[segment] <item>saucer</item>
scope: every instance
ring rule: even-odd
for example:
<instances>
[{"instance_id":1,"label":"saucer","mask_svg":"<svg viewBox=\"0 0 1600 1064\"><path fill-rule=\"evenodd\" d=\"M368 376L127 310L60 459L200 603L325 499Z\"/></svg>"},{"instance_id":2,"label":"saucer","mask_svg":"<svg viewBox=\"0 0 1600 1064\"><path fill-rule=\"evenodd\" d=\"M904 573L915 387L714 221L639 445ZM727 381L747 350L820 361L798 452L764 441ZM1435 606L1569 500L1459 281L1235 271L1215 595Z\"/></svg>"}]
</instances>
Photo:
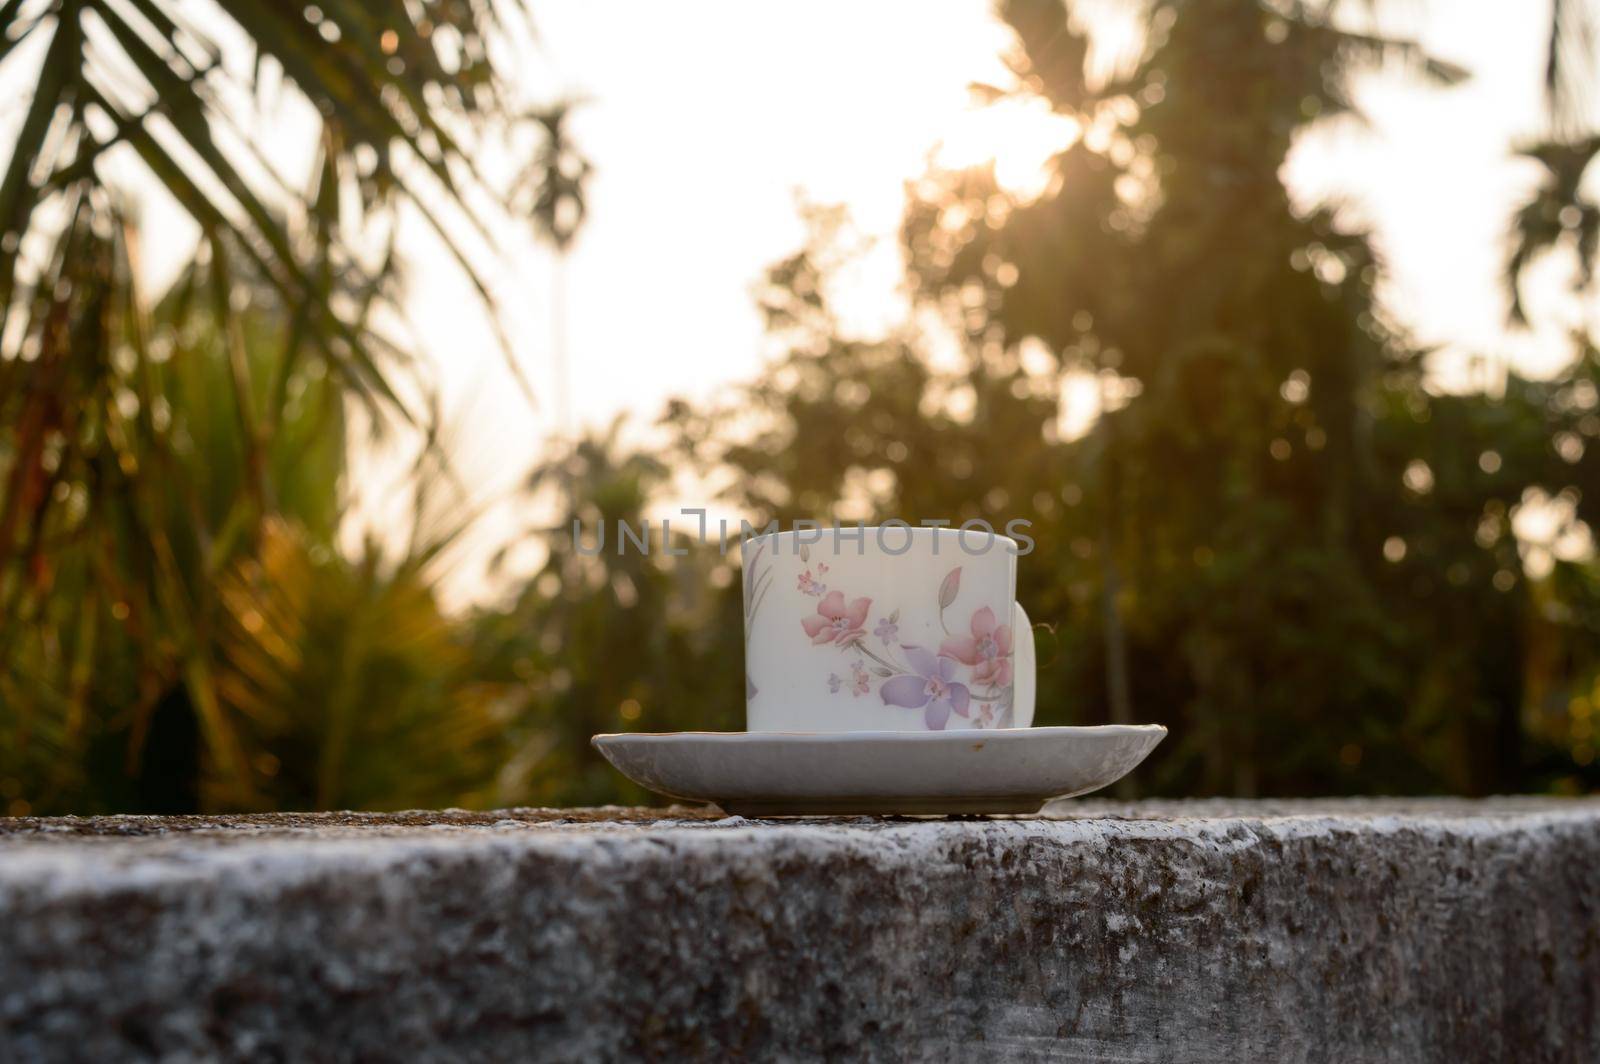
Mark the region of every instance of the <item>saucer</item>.
<instances>
[{"instance_id":1,"label":"saucer","mask_svg":"<svg viewBox=\"0 0 1600 1064\"><path fill-rule=\"evenodd\" d=\"M593 736L592 743L623 775L649 789L673 798L715 803L730 814L754 816L857 814L1012 814L1037 812L1048 800L1087 793L1109 785L1136 767L1168 732L1157 724L929 732L885 731L833 733L738 732L620 733Z\"/></svg>"}]
</instances>

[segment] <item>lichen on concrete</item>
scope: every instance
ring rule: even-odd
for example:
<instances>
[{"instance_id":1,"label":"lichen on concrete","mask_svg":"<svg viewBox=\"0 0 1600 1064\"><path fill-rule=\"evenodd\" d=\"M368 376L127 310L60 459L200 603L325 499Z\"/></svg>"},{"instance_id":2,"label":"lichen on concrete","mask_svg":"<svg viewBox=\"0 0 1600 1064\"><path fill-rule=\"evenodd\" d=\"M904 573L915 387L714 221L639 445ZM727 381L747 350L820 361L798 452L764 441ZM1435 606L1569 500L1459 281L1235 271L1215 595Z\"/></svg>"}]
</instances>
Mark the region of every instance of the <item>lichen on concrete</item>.
<instances>
[{"instance_id":1,"label":"lichen on concrete","mask_svg":"<svg viewBox=\"0 0 1600 1064\"><path fill-rule=\"evenodd\" d=\"M1061 803L1046 818L751 821L693 809L340 814L182 820L130 818L0 821L0 1060L227 1059L585 1060L642 1059L1600 1061L1600 802L1503 799L1485 802Z\"/></svg>"}]
</instances>

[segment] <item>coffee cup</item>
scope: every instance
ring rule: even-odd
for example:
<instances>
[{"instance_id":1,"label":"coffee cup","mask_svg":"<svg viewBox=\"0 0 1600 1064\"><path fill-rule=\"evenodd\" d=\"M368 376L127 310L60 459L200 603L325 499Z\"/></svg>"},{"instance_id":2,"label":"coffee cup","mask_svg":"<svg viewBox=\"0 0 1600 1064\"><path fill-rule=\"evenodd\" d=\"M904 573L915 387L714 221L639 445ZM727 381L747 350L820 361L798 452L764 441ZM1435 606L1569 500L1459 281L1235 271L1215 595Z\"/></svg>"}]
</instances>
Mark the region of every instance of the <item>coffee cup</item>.
<instances>
[{"instance_id":1,"label":"coffee cup","mask_svg":"<svg viewBox=\"0 0 1600 1064\"><path fill-rule=\"evenodd\" d=\"M1018 543L991 531L888 525L874 527L804 528L753 537L742 544L748 732L937 731L1029 727L1034 713L1035 661L1030 622L1015 598Z\"/></svg>"}]
</instances>

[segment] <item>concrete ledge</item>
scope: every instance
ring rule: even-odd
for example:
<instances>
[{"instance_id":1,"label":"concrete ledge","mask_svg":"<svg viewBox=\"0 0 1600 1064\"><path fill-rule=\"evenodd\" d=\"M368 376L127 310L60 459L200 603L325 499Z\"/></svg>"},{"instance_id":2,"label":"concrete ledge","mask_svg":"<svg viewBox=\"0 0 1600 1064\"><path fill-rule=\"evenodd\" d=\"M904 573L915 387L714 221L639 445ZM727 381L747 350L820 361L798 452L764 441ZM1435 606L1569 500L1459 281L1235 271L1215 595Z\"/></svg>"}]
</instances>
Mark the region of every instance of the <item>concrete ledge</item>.
<instances>
[{"instance_id":1,"label":"concrete ledge","mask_svg":"<svg viewBox=\"0 0 1600 1064\"><path fill-rule=\"evenodd\" d=\"M155 1058L600 1060L626 1058L1600 1061L1600 802L1506 801L1063 804L1054 819L754 822L677 809L192 819L0 820L0 1060Z\"/></svg>"}]
</instances>

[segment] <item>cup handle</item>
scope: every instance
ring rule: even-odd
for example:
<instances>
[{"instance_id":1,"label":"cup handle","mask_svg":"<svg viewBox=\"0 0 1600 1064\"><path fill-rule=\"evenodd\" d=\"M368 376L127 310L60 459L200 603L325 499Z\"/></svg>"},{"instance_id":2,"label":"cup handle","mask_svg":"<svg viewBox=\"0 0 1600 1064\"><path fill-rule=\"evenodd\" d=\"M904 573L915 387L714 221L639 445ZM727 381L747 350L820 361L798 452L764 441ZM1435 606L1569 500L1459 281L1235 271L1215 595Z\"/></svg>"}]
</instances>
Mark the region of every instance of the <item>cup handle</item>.
<instances>
[{"instance_id":1,"label":"cup handle","mask_svg":"<svg viewBox=\"0 0 1600 1064\"><path fill-rule=\"evenodd\" d=\"M1036 689L1036 652L1029 618L1019 603L1014 603L1013 620L1013 654L1014 660L1013 693L1013 721L1011 726L1017 728L1031 727L1034 716Z\"/></svg>"}]
</instances>

